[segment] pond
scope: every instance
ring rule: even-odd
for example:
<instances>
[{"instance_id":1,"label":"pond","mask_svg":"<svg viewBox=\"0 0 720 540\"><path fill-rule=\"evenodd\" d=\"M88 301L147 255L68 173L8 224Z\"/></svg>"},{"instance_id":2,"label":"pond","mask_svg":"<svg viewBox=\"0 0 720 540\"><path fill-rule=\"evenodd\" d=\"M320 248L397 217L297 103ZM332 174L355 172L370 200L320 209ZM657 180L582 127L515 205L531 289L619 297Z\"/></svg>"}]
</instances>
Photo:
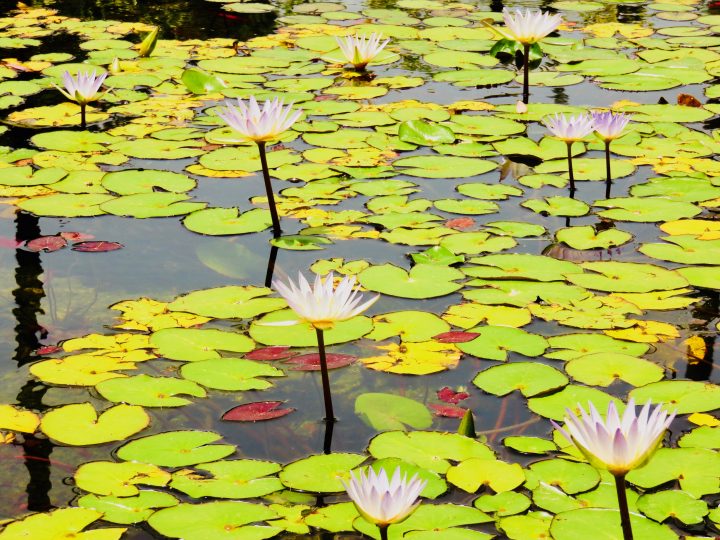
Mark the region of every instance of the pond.
<instances>
[{"instance_id":1,"label":"pond","mask_svg":"<svg viewBox=\"0 0 720 540\"><path fill-rule=\"evenodd\" d=\"M719 388L714 363L720 319L720 132L719 128L720 16L697 0L646 3L581 0L516 4L423 0L274 3L191 0L148 3L62 0L0 6L0 169L0 266L6 276L0 322L4 358L0 396L1 540L24 538L346 539L381 536L350 504L341 480L364 464L416 474L428 482L415 515L388 529L390 539L582 539L602 528L610 539L623 539L612 474L594 468L551 424L591 402L603 413L609 403L659 403L677 415L651 462L627 475L635 539L714 538L720 526ZM267 325L296 318L271 282L331 273L356 277L365 299L380 297L368 310L325 331L336 422L326 422L316 334L309 324ZM282 99L302 116L267 146L267 158L283 234L274 236L257 145L243 140L217 113L248 98ZM504 39L503 8L534 7L563 17L559 28L530 49L528 104L523 104L523 47ZM604 142L591 132L567 143L548 129L549 117L611 110L631 120L610 146L610 180ZM73 75L88 69L107 74L100 99L87 104L87 126L82 129L80 107L56 89L66 71ZM363 71L345 65L335 37L380 34L390 42Z\"/></svg>"}]
</instances>

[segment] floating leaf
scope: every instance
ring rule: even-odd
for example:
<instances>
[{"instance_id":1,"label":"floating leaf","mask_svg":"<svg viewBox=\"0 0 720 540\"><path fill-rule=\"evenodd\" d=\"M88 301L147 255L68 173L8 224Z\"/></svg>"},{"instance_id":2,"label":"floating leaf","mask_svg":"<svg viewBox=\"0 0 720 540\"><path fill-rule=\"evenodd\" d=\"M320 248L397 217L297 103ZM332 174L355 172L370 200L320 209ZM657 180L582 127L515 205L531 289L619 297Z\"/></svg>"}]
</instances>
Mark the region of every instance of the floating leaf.
<instances>
[{"instance_id":1,"label":"floating leaf","mask_svg":"<svg viewBox=\"0 0 720 540\"><path fill-rule=\"evenodd\" d=\"M295 410L294 408L279 408L284 403L280 401L261 401L240 405L233 408L223 414L222 419L228 421L261 421L275 419L289 414Z\"/></svg>"},{"instance_id":2,"label":"floating leaf","mask_svg":"<svg viewBox=\"0 0 720 540\"><path fill-rule=\"evenodd\" d=\"M161 487L166 485L170 480L170 473L154 465L134 462L122 462L96 461L82 464L75 473L74 478L77 487L95 494L122 497L137 496L140 492L137 486L142 485Z\"/></svg>"},{"instance_id":3,"label":"floating leaf","mask_svg":"<svg viewBox=\"0 0 720 540\"><path fill-rule=\"evenodd\" d=\"M552 367L542 364L527 362L518 362L492 367L481 372L473 379L473 383L484 391L496 395L502 396L518 390L526 397L530 397L553 390L561 388L568 383L567 377Z\"/></svg>"},{"instance_id":4,"label":"floating leaf","mask_svg":"<svg viewBox=\"0 0 720 540\"><path fill-rule=\"evenodd\" d=\"M417 429L427 429L432 423L432 418L427 408L421 403L406 397L382 393L365 393L358 396L355 401L355 412L364 423L377 431L402 430L407 426Z\"/></svg>"},{"instance_id":5,"label":"floating leaf","mask_svg":"<svg viewBox=\"0 0 720 540\"><path fill-rule=\"evenodd\" d=\"M77 503L80 507L95 510L103 513L103 520L119 524L131 524L143 522L158 509L177 505L179 501L170 494L156 491L143 490L137 495L129 497L86 495L78 499Z\"/></svg>"},{"instance_id":6,"label":"floating leaf","mask_svg":"<svg viewBox=\"0 0 720 540\"><path fill-rule=\"evenodd\" d=\"M230 391L264 390L271 387L272 383L260 377L280 377L285 375L282 371L270 365L250 360L234 358L217 358L208 360L188 363L179 370L184 378L201 384L207 388Z\"/></svg>"},{"instance_id":7,"label":"floating leaf","mask_svg":"<svg viewBox=\"0 0 720 540\"><path fill-rule=\"evenodd\" d=\"M235 452L235 447L231 445L219 444L211 444L222 437L214 432L194 431L171 431L148 436L130 441L118 449L117 454L119 458L129 461L135 461L167 467L182 467L221 459Z\"/></svg>"},{"instance_id":8,"label":"floating leaf","mask_svg":"<svg viewBox=\"0 0 720 540\"><path fill-rule=\"evenodd\" d=\"M60 508L50 512L33 514L21 520L13 521L5 525L0 536L9 540L13 538L76 538L80 540L119 540L127 529L123 528L117 528L93 529L92 531L80 532L86 527L102 517L103 513L95 510L83 508Z\"/></svg>"},{"instance_id":9,"label":"floating leaf","mask_svg":"<svg viewBox=\"0 0 720 540\"><path fill-rule=\"evenodd\" d=\"M192 402L188 399L177 397L178 393L196 397L207 397L204 389L192 381L169 377L153 377L143 374L130 377L108 379L98 384L96 388L102 397L112 402L120 402L148 407L172 407L183 406Z\"/></svg>"},{"instance_id":10,"label":"floating leaf","mask_svg":"<svg viewBox=\"0 0 720 540\"><path fill-rule=\"evenodd\" d=\"M41 430L49 437L63 444L79 446L102 444L113 441L123 440L137 433L149 425L150 419L142 407L122 404L109 408L99 415L93 406L89 403L64 405L46 413L41 420Z\"/></svg>"},{"instance_id":11,"label":"floating leaf","mask_svg":"<svg viewBox=\"0 0 720 540\"><path fill-rule=\"evenodd\" d=\"M392 296L399 296L405 298L429 298L448 295L462 287L454 281L463 278L463 273L454 268L435 265L419 264L413 267L409 272L392 264L386 264L368 267L357 276L360 284L367 289Z\"/></svg>"},{"instance_id":12,"label":"floating leaf","mask_svg":"<svg viewBox=\"0 0 720 540\"><path fill-rule=\"evenodd\" d=\"M365 456L357 454L335 452L325 455L313 455L286 465L279 475L282 483L288 488L317 493L336 493L346 491L340 479L349 480L350 471L365 461Z\"/></svg>"}]
</instances>

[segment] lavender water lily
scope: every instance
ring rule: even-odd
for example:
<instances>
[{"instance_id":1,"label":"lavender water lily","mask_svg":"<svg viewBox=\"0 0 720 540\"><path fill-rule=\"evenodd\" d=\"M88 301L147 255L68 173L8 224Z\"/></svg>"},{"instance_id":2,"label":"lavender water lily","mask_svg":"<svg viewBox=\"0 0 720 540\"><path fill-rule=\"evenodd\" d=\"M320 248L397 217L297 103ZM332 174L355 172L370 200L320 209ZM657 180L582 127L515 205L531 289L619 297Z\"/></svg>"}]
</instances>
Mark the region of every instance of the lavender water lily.
<instances>
[{"instance_id":1,"label":"lavender water lily","mask_svg":"<svg viewBox=\"0 0 720 540\"><path fill-rule=\"evenodd\" d=\"M623 113L614 113L610 111L603 112L597 111L591 111L595 133L604 143L605 148L606 170L606 197L610 197L610 189L612 182L610 151L610 143L621 136L624 132L631 117Z\"/></svg>"},{"instance_id":2,"label":"lavender water lily","mask_svg":"<svg viewBox=\"0 0 720 540\"><path fill-rule=\"evenodd\" d=\"M563 114L556 113L554 116L546 117L543 122L551 133L552 135L566 143L567 148L568 171L570 186L571 198L576 190L572 162L572 147L573 143L581 140L593 131L593 120L591 116L584 114L567 117Z\"/></svg>"}]
</instances>

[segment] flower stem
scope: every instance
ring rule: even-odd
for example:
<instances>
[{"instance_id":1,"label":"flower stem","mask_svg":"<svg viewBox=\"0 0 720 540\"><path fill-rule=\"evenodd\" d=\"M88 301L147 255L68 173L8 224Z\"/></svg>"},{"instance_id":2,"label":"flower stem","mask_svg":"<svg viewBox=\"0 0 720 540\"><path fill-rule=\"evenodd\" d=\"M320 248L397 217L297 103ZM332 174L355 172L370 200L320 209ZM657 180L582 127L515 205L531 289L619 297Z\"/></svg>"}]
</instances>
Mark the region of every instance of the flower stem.
<instances>
[{"instance_id":1,"label":"flower stem","mask_svg":"<svg viewBox=\"0 0 720 540\"><path fill-rule=\"evenodd\" d=\"M566 141L567 147L568 170L570 185L570 196L572 197L576 189L575 187L575 183L572 162L572 152L571 148L572 148L573 141Z\"/></svg>"},{"instance_id":2,"label":"flower stem","mask_svg":"<svg viewBox=\"0 0 720 540\"><path fill-rule=\"evenodd\" d=\"M278 238L281 234L280 224L271 183L267 161L265 145L265 141L261 142L257 142L261 162L264 181L272 221L273 233L274 238Z\"/></svg>"},{"instance_id":3,"label":"flower stem","mask_svg":"<svg viewBox=\"0 0 720 540\"><path fill-rule=\"evenodd\" d=\"M87 105L85 103L81 103L80 105L81 113L81 129L86 129L86 109Z\"/></svg>"},{"instance_id":4,"label":"flower stem","mask_svg":"<svg viewBox=\"0 0 720 540\"><path fill-rule=\"evenodd\" d=\"M388 525L378 525L380 532L380 539L383 540L388 540Z\"/></svg>"},{"instance_id":5,"label":"flower stem","mask_svg":"<svg viewBox=\"0 0 720 540\"><path fill-rule=\"evenodd\" d=\"M610 198L610 194L612 182L611 169L610 146L610 142L608 139L605 143L605 150L606 172L606 192L605 194L606 198Z\"/></svg>"},{"instance_id":6,"label":"flower stem","mask_svg":"<svg viewBox=\"0 0 720 540\"><path fill-rule=\"evenodd\" d=\"M624 540L633 540L633 536L626 493L625 474L617 474L615 477L616 489L620 513L621 519L621 524Z\"/></svg>"},{"instance_id":7,"label":"flower stem","mask_svg":"<svg viewBox=\"0 0 720 540\"><path fill-rule=\"evenodd\" d=\"M528 105L529 101L529 62L530 44L523 44L524 53L523 54L524 73L523 80L523 103Z\"/></svg>"},{"instance_id":8,"label":"flower stem","mask_svg":"<svg viewBox=\"0 0 720 540\"><path fill-rule=\"evenodd\" d=\"M325 411L325 422L334 422L336 419L334 415L327 364L323 330L316 328L316 333L320 359L321 373Z\"/></svg>"}]
</instances>

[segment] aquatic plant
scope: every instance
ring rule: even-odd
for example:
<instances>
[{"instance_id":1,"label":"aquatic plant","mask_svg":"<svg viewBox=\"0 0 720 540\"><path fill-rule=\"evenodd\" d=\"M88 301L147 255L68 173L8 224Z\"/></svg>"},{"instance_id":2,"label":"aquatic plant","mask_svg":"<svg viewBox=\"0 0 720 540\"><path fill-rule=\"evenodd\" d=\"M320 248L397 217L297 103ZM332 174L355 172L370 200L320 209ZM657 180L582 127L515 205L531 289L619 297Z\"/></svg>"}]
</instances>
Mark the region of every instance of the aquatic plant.
<instances>
[{"instance_id":1,"label":"aquatic plant","mask_svg":"<svg viewBox=\"0 0 720 540\"><path fill-rule=\"evenodd\" d=\"M333 422L335 418L332 403L323 331L333 329L334 323L346 320L356 316L365 311L379 299L379 294L361 304L362 296L357 290L353 290L356 280L354 276L345 276L334 289L334 275L331 271L324 279L317 273L312 287L303 275L299 273L297 286L291 279L286 284L278 280L273 280L273 286L285 299L290 307L296 312L302 322L310 323L315 329L318 343L326 418L326 422ZM273 325L296 324L296 321L285 322L265 323Z\"/></svg>"},{"instance_id":2,"label":"aquatic plant","mask_svg":"<svg viewBox=\"0 0 720 540\"><path fill-rule=\"evenodd\" d=\"M661 443L663 437L676 413L668 414L659 404L651 412L651 404L649 400L636 416L634 401L631 397L621 419L614 402L610 401L605 419L602 418L593 404L589 402L589 414L578 404L581 413L579 417L568 409L564 420L567 430L552 422L564 437L578 448L594 467L608 470L615 477L624 540L633 540L632 531L625 489L625 477L632 470L640 467L646 463Z\"/></svg>"},{"instance_id":3,"label":"aquatic plant","mask_svg":"<svg viewBox=\"0 0 720 540\"><path fill-rule=\"evenodd\" d=\"M64 89L54 83L54 85L62 94L72 101L75 101L81 107L81 128L86 129L86 108L88 103L95 101L101 98L103 94L99 94L99 90L107 76L106 71L98 75L96 70L91 71L80 72L74 77L66 70L62 75L62 80Z\"/></svg>"},{"instance_id":4,"label":"aquatic plant","mask_svg":"<svg viewBox=\"0 0 720 540\"><path fill-rule=\"evenodd\" d=\"M555 138L557 138L566 143L567 149L568 172L570 184L570 189L571 197L575 190L574 177L572 163L572 144L583 139L593 130L593 120L591 116L583 114L567 117L563 114L557 113L553 116L547 117L542 121Z\"/></svg>"},{"instance_id":5,"label":"aquatic plant","mask_svg":"<svg viewBox=\"0 0 720 540\"><path fill-rule=\"evenodd\" d=\"M265 146L267 142L277 139L280 135L291 127L301 115L302 110L292 110L292 103L284 107L283 99L266 100L261 110L254 96L250 96L247 106L242 100L237 99L237 107L230 102L226 102L226 108L219 110L217 114L233 129L239 133L246 140L256 142L260 157L265 187L272 219L273 233L274 237L279 237L281 233L280 224L270 178Z\"/></svg>"},{"instance_id":6,"label":"aquatic plant","mask_svg":"<svg viewBox=\"0 0 720 540\"><path fill-rule=\"evenodd\" d=\"M387 39L381 43L382 35L372 32L369 37L354 35L343 38L336 38L338 45L346 60L353 65L356 70L363 71L366 67L386 46L391 40Z\"/></svg>"},{"instance_id":7,"label":"aquatic plant","mask_svg":"<svg viewBox=\"0 0 720 540\"><path fill-rule=\"evenodd\" d=\"M380 530L380 540L388 540L387 530L389 525L403 521L421 504L417 499L428 483L420 479L417 474L408 480L407 475L401 475L401 470L398 466L390 479L382 467L378 473L369 466L366 472L360 471L357 476L352 472L349 483L343 482L349 496L362 516L368 521L377 525Z\"/></svg>"},{"instance_id":8,"label":"aquatic plant","mask_svg":"<svg viewBox=\"0 0 720 540\"><path fill-rule=\"evenodd\" d=\"M607 185L606 197L610 197L609 192L612 181L611 171L610 148L610 143L614 140L622 135L630 120L630 116L623 113L615 113L611 111L591 111L594 127L595 134L604 142L605 147L606 169L606 187Z\"/></svg>"}]
</instances>

